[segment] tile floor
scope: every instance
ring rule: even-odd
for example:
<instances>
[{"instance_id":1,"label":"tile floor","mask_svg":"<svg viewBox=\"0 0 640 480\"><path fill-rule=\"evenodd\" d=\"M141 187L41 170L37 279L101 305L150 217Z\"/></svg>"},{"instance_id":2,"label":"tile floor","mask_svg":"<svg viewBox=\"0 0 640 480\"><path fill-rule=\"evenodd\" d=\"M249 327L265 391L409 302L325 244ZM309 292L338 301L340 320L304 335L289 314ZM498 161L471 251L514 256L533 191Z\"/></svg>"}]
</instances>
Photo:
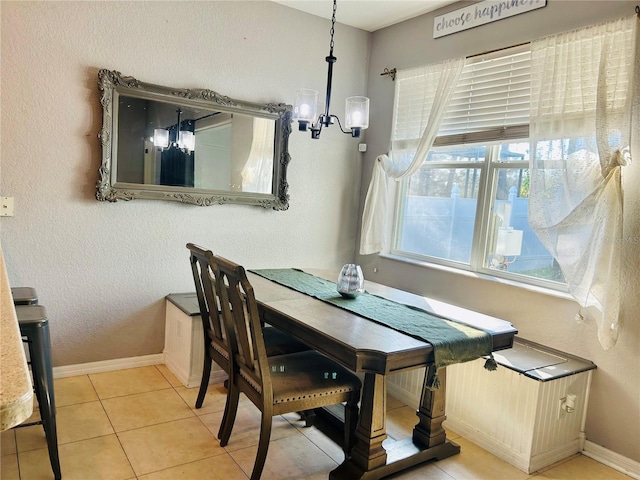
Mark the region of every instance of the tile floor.
<instances>
[{"instance_id":1,"label":"tile floor","mask_svg":"<svg viewBox=\"0 0 640 480\"><path fill-rule=\"evenodd\" d=\"M260 413L246 399L241 405L229 444L223 449L215 437L221 420L226 394L222 385L211 385L202 409L194 410L197 388L185 389L164 365L56 379L55 388L60 462L64 480L158 480L203 479L246 480L252 468L257 446ZM631 478L579 454L534 475L527 475L451 431L449 438L461 445L461 454L435 463L429 463L389 478L407 480L430 478L434 480L517 480L531 478L539 480L627 480ZM304 428L296 413L274 418L270 449L262 479L269 480L327 479L329 473L342 459L342 450L315 427ZM53 478L50 466L42 427L38 425L1 432L0 444L1 455L0 480L36 480ZM394 399L388 399L388 434L395 438L408 436L415 421L415 411Z\"/></svg>"}]
</instances>

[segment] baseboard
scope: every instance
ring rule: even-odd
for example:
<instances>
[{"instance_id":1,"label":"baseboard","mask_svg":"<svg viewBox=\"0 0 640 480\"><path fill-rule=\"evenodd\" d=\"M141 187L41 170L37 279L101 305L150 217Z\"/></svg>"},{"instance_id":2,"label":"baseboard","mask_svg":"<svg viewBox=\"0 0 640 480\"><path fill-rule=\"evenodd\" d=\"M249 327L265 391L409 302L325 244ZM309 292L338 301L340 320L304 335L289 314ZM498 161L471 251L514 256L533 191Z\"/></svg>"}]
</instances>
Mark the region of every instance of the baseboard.
<instances>
[{"instance_id":1,"label":"baseboard","mask_svg":"<svg viewBox=\"0 0 640 480\"><path fill-rule=\"evenodd\" d=\"M524 472L528 473L529 465L529 460L526 455L514 451L490 436L474 428L463 422L459 422L454 418L448 418L443 422L443 427L452 431L464 438L472 442L506 462Z\"/></svg>"},{"instance_id":2,"label":"baseboard","mask_svg":"<svg viewBox=\"0 0 640 480\"><path fill-rule=\"evenodd\" d=\"M587 440L582 454L595 460L637 480L640 480L640 462L635 461L614 452Z\"/></svg>"},{"instance_id":3,"label":"baseboard","mask_svg":"<svg viewBox=\"0 0 640 480\"><path fill-rule=\"evenodd\" d=\"M53 368L53 374L54 378L63 378L73 376L107 372L124 369L163 364L163 354L154 354L152 355L124 358L102 361L85 363L73 365L63 366Z\"/></svg>"},{"instance_id":4,"label":"baseboard","mask_svg":"<svg viewBox=\"0 0 640 480\"><path fill-rule=\"evenodd\" d=\"M154 354L145 356L133 357L86 363L80 364L57 367L53 367L53 374L54 378L62 378L74 376L92 374L145 366L165 364L165 356L162 354ZM212 370L209 384L222 383L227 377L225 372L221 370ZM188 387L200 386L200 378L190 378L186 379L178 378ZM169 369L175 374L174 368Z\"/></svg>"},{"instance_id":5,"label":"baseboard","mask_svg":"<svg viewBox=\"0 0 640 480\"><path fill-rule=\"evenodd\" d=\"M544 454L533 455L529 461L529 471L526 473L533 473L570 457L580 452L580 443L579 438L573 441L549 451L542 453Z\"/></svg>"},{"instance_id":6,"label":"baseboard","mask_svg":"<svg viewBox=\"0 0 640 480\"><path fill-rule=\"evenodd\" d=\"M454 419L448 418L443 425L447 429L451 429L464 438L474 443L524 472L532 473L571 455L580 449L578 443L571 445L571 449L563 452L549 452L546 457L539 456L530 460L511 451L505 446L462 422L458 422ZM590 441L586 441L582 454L595 460L636 480L640 480L640 463L609 450ZM574 445L577 450L573 450Z\"/></svg>"},{"instance_id":7,"label":"baseboard","mask_svg":"<svg viewBox=\"0 0 640 480\"><path fill-rule=\"evenodd\" d=\"M174 361L174 356L164 354L163 357L164 361L163 362L167 367L176 377L180 382L188 388L191 388L199 386L201 382L202 368L197 374L188 372L183 369L181 365ZM227 379L226 373L222 370L213 362L211 374L210 375L209 384L222 383Z\"/></svg>"},{"instance_id":8,"label":"baseboard","mask_svg":"<svg viewBox=\"0 0 640 480\"><path fill-rule=\"evenodd\" d=\"M184 369L181 365L174 361L174 357L165 353L163 356L163 362L166 366L175 376L180 382L188 388L194 387L200 384L200 378L193 378L189 376L189 372Z\"/></svg>"}]
</instances>

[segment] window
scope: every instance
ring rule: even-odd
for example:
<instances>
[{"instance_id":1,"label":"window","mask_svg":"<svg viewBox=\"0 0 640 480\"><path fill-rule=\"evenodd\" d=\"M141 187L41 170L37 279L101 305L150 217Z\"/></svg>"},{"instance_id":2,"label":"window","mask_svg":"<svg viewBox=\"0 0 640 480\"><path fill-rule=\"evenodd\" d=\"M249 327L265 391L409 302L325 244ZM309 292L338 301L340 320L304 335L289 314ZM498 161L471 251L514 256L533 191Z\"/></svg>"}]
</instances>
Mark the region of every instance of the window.
<instances>
[{"instance_id":1,"label":"window","mask_svg":"<svg viewBox=\"0 0 640 480\"><path fill-rule=\"evenodd\" d=\"M420 169L403 180L399 189L392 254L433 262L552 288L563 288L564 280L558 264L538 239L528 223L529 163L528 121L530 93L530 46L525 45L475 58L466 63L452 99L439 129L438 136ZM420 135L420 126L405 119L415 117L420 107L411 95L429 80L417 73L401 79L396 91L395 140L404 142L407 148L394 151L394 155L411 157L415 151L416 135Z\"/></svg>"}]
</instances>

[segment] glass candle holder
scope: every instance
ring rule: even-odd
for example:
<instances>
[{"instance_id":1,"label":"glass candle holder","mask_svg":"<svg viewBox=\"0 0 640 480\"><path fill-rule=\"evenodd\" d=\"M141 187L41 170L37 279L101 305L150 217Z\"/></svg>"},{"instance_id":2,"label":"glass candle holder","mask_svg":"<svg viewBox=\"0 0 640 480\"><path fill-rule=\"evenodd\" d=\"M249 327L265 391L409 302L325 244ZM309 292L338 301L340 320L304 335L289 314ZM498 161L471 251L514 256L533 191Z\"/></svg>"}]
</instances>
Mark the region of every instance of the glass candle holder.
<instances>
[{"instance_id":1,"label":"glass candle holder","mask_svg":"<svg viewBox=\"0 0 640 480\"><path fill-rule=\"evenodd\" d=\"M342 269L338 277L337 286L337 290L344 298L355 298L364 292L364 278L361 267L355 264L345 264Z\"/></svg>"}]
</instances>

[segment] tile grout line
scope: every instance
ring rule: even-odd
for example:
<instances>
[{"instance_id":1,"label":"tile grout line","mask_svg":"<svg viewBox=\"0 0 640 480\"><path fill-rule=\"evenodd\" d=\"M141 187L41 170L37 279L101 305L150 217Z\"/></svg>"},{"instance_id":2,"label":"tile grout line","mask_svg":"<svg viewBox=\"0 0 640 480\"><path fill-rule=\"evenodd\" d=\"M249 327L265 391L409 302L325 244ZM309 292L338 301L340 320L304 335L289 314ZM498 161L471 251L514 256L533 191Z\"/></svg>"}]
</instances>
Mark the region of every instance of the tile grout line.
<instances>
[{"instance_id":1,"label":"tile grout line","mask_svg":"<svg viewBox=\"0 0 640 480\"><path fill-rule=\"evenodd\" d=\"M298 430L298 432L302 435L316 447L326 455L332 462L336 463L336 467L340 465L340 464L336 462L330 454L323 448L306 435L303 432L303 428L314 428L313 426L307 427L299 427L294 424L293 424L283 415L281 415L285 421L286 421L291 425Z\"/></svg>"},{"instance_id":2,"label":"tile grout line","mask_svg":"<svg viewBox=\"0 0 640 480\"><path fill-rule=\"evenodd\" d=\"M121 450L125 457L130 468L134 475L135 480L139 478L139 476L135 470L127 453L121 441L120 437L116 431L115 427L104 406L103 400L98 393L96 388L90 376L91 375L87 375L90 383L99 401L104 413L107 418L120 447Z\"/></svg>"},{"instance_id":3,"label":"tile grout line","mask_svg":"<svg viewBox=\"0 0 640 480\"><path fill-rule=\"evenodd\" d=\"M177 390L176 386L171 383L169 379L167 379L176 393L184 402L198 420L202 424L205 429L210 432L214 440L219 443L219 439L217 438L216 434L211 431L204 422L202 417L207 414L199 415L194 411L195 405L193 410L188 402L187 404L186 399L181 396ZM227 448L220 446L223 450L225 455L235 464L246 478L249 479L248 475L241 466L230 453L225 449ZM206 458L217 457L215 455ZM200 388L198 387L192 387L195 388Z\"/></svg>"},{"instance_id":4,"label":"tile grout line","mask_svg":"<svg viewBox=\"0 0 640 480\"><path fill-rule=\"evenodd\" d=\"M205 415L198 415L183 396L177 391L177 387L172 383L170 379L166 377L162 371L156 366L156 368L165 379L170 385L173 390L198 420L206 430L210 432L214 440L219 443L219 440L215 434L211 432L201 417ZM224 455L228 456L230 460L234 462L238 467L243 474L247 479L249 478L247 474L228 451L224 447L220 447L224 450ZM188 464L203 460L204 459L200 459L193 462L188 462L181 465L188 465ZM213 455L205 458L213 458L219 455ZM159 470L160 471L168 470L169 469ZM178 386L182 388L182 385Z\"/></svg>"}]
</instances>

